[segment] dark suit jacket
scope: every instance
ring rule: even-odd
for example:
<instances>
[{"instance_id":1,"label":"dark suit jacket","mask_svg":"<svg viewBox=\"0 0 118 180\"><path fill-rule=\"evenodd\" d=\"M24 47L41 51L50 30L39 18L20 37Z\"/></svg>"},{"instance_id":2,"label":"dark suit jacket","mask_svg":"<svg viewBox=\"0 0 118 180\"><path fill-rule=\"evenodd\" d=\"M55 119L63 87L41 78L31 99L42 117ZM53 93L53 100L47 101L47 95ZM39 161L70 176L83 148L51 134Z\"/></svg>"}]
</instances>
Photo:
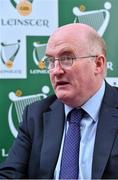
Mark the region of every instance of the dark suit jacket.
<instances>
[{"instance_id":1,"label":"dark suit jacket","mask_svg":"<svg viewBox=\"0 0 118 180\"><path fill-rule=\"evenodd\" d=\"M0 168L0 178L9 178L13 179L20 178L28 178L49 179L53 178L54 171L57 161L59 154L63 132L64 122L64 109L63 105L55 96L51 96L43 100L44 101L34 103L26 107L23 117L24 120L19 129L19 134L12 147L9 153L9 156L7 160ZM93 158L92 171L92 178L94 179L109 178L113 179L118 178L118 89L110 86L106 83L106 88L100 112L95 142Z\"/></svg>"}]
</instances>

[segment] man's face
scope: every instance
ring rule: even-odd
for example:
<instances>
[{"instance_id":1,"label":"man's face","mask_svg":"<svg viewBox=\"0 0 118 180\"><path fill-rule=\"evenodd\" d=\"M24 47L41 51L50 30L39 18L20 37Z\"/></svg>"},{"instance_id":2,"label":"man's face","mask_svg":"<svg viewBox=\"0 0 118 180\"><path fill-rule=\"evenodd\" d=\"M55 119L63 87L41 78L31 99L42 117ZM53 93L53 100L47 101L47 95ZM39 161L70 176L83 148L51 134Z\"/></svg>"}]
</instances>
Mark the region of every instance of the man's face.
<instances>
[{"instance_id":1,"label":"man's face","mask_svg":"<svg viewBox=\"0 0 118 180\"><path fill-rule=\"evenodd\" d=\"M55 68L49 71L50 77L51 82L54 90L59 100L68 105L73 107L78 106L80 106L92 96L95 91L97 85L95 72L96 66L95 60L96 57L93 58L77 59L73 61L73 65L67 68L63 68L61 64L60 64L58 60L55 61ZM57 59L64 56L70 56L76 58L82 56L88 56L88 54L82 46L78 47L77 43L73 40L68 40L70 39L63 38L63 40L59 40L58 38L55 38L50 41L49 42L47 46L46 53L49 57L57 58Z\"/></svg>"}]
</instances>

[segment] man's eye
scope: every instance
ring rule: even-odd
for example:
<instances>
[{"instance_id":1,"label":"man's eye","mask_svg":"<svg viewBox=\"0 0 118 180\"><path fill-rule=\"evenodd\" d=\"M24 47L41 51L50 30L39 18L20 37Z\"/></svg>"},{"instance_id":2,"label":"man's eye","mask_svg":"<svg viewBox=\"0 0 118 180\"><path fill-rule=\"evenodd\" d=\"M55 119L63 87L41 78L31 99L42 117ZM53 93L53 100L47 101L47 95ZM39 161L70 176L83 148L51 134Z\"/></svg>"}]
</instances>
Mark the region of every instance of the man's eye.
<instances>
[{"instance_id":1,"label":"man's eye","mask_svg":"<svg viewBox=\"0 0 118 180\"><path fill-rule=\"evenodd\" d=\"M64 57L61 58L62 61L71 60L71 57L66 56Z\"/></svg>"},{"instance_id":2,"label":"man's eye","mask_svg":"<svg viewBox=\"0 0 118 180\"><path fill-rule=\"evenodd\" d=\"M55 59L53 58L49 58L49 62L54 63Z\"/></svg>"},{"instance_id":3,"label":"man's eye","mask_svg":"<svg viewBox=\"0 0 118 180\"><path fill-rule=\"evenodd\" d=\"M71 60L73 58L71 57L67 57L67 60Z\"/></svg>"}]
</instances>

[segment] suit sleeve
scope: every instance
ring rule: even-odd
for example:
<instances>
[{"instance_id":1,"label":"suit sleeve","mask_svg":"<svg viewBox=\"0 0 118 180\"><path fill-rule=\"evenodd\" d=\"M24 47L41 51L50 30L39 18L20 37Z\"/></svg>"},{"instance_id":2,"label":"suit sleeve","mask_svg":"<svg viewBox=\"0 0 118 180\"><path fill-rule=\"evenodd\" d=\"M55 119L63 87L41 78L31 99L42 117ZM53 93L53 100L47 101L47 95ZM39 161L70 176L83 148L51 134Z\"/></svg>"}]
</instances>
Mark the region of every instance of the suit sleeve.
<instances>
[{"instance_id":1,"label":"suit sleeve","mask_svg":"<svg viewBox=\"0 0 118 180\"><path fill-rule=\"evenodd\" d=\"M18 135L13 144L9 152L9 156L8 157L4 163L0 165L0 179L14 179L27 178L28 164L30 156L30 152L32 147L32 140L30 132L33 131L29 128L32 128L32 124L29 123L27 115L28 107L27 107L24 112L23 117L23 121L19 128L18 133Z\"/></svg>"}]
</instances>

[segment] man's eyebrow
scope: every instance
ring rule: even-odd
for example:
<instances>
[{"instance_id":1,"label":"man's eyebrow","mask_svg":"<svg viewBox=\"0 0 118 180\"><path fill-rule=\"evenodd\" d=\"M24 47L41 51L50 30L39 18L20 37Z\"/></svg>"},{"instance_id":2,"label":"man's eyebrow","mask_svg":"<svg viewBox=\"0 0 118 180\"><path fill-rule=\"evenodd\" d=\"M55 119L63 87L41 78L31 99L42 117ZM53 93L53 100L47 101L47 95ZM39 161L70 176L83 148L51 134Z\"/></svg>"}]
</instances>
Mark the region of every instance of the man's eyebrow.
<instances>
[{"instance_id":1,"label":"man's eyebrow","mask_svg":"<svg viewBox=\"0 0 118 180\"><path fill-rule=\"evenodd\" d=\"M45 56L48 57L53 57L53 55L46 53L45 52Z\"/></svg>"},{"instance_id":2,"label":"man's eyebrow","mask_svg":"<svg viewBox=\"0 0 118 180\"><path fill-rule=\"evenodd\" d=\"M64 51L59 54L73 54L73 52L69 51Z\"/></svg>"},{"instance_id":3,"label":"man's eyebrow","mask_svg":"<svg viewBox=\"0 0 118 180\"><path fill-rule=\"evenodd\" d=\"M66 47L62 49L61 49L59 53L58 52L58 56L67 55L65 54L69 55L73 55L74 53L73 49L71 48Z\"/></svg>"},{"instance_id":4,"label":"man's eyebrow","mask_svg":"<svg viewBox=\"0 0 118 180\"><path fill-rule=\"evenodd\" d=\"M61 49L59 53L59 54L62 53L60 54L65 53L73 53L73 49L69 47L65 47Z\"/></svg>"}]
</instances>

